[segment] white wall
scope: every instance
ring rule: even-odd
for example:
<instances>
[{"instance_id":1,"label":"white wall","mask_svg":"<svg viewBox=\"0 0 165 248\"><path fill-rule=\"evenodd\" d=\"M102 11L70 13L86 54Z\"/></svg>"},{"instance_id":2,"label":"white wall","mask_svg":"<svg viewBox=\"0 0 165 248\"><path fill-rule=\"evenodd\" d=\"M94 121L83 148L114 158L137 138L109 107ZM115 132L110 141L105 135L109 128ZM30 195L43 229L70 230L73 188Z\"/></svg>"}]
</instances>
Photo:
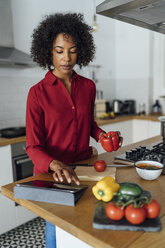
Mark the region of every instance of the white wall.
<instances>
[{"instance_id":1,"label":"white wall","mask_svg":"<svg viewBox=\"0 0 165 248\"><path fill-rule=\"evenodd\" d=\"M146 111L149 112L149 97L151 94L149 93L151 88L150 86L151 82L151 60L152 52L151 45L152 47L151 37L153 32L140 27L118 21L116 21L116 78L116 95L121 99L135 99L137 103L137 111L139 111L139 103L145 103L146 107Z\"/></svg>"},{"instance_id":2,"label":"white wall","mask_svg":"<svg viewBox=\"0 0 165 248\"><path fill-rule=\"evenodd\" d=\"M31 36L34 28L35 28L45 15L51 14L57 12L66 12L70 11L83 13L86 21L90 25L92 24L94 11L94 6L93 1L83 0L42 0L11 0L12 6L14 41L16 48L30 54ZM25 118L26 100L28 91L31 86L39 81L43 76L47 72L39 68L8 68L0 67L0 128L8 127L10 126L25 125ZM115 32L114 20L100 16L97 19L99 26L99 31L93 35L96 45L96 56L92 64L97 65L102 65L97 74L96 75L98 79L97 88L100 89L104 89L104 96L108 99L114 95L113 91L114 87L109 87L114 81L114 71L115 66L114 61L115 53L114 49L115 41L114 31ZM85 67L82 71L76 66L78 72L91 78L92 76L90 68ZM107 24L110 30L107 33ZM97 4L102 1L97 0Z\"/></svg>"}]
</instances>

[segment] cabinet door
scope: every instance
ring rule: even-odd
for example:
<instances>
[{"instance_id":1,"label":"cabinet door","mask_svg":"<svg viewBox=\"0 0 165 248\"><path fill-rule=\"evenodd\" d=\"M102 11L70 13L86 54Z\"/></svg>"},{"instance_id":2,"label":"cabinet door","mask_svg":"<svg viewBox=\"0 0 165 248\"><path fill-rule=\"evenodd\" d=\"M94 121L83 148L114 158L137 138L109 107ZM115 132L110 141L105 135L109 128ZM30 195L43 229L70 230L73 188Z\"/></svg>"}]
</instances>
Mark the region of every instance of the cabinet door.
<instances>
[{"instance_id":1,"label":"cabinet door","mask_svg":"<svg viewBox=\"0 0 165 248\"><path fill-rule=\"evenodd\" d=\"M146 139L149 137L149 121L145 120L135 120L131 121L133 122L133 143L136 142Z\"/></svg>"},{"instance_id":2,"label":"cabinet door","mask_svg":"<svg viewBox=\"0 0 165 248\"><path fill-rule=\"evenodd\" d=\"M149 137L147 138L150 138L156 136L161 135L161 125L160 121L149 121Z\"/></svg>"},{"instance_id":3,"label":"cabinet door","mask_svg":"<svg viewBox=\"0 0 165 248\"><path fill-rule=\"evenodd\" d=\"M16 227L16 223L15 208L15 203L11 200L7 198L0 193L0 234L4 233Z\"/></svg>"},{"instance_id":4,"label":"cabinet door","mask_svg":"<svg viewBox=\"0 0 165 248\"><path fill-rule=\"evenodd\" d=\"M8 146L4 146L0 147L0 165L1 169L0 178L0 187L6 184L8 184L12 182L13 182L12 169L11 153L11 149L10 145L6 145Z\"/></svg>"},{"instance_id":5,"label":"cabinet door","mask_svg":"<svg viewBox=\"0 0 165 248\"><path fill-rule=\"evenodd\" d=\"M56 233L57 247L60 248L72 247L73 248L92 248L92 246L88 245L88 244L81 240L69 233L65 231L57 226L56 227Z\"/></svg>"},{"instance_id":6,"label":"cabinet door","mask_svg":"<svg viewBox=\"0 0 165 248\"><path fill-rule=\"evenodd\" d=\"M25 208L21 206L16 206L15 209L16 222L16 226L18 226L24 224L24 223L33 219L37 217L37 215L36 215L32 212Z\"/></svg>"}]
</instances>

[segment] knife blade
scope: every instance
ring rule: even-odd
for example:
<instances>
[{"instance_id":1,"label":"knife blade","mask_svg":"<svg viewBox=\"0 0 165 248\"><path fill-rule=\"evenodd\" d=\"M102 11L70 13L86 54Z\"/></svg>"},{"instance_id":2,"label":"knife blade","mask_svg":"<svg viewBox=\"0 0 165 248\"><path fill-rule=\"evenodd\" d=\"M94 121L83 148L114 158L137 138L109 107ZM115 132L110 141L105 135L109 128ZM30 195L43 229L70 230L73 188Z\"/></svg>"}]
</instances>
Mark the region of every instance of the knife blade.
<instances>
[{"instance_id":1,"label":"knife blade","mask_svg":"<svg viewBox=\"0 0 165 248\"><path fill-rule=\"evenodd\" d=\"M132 166L131 167L134 165L122 164L107 164L107 167L114 167L112 168L116 167L117 168L128 167ZM70 165L74 170L75 168L80 166L81 167L92 167L95 165L85 164L70 164Z\"/></svg>"}]
</instances>

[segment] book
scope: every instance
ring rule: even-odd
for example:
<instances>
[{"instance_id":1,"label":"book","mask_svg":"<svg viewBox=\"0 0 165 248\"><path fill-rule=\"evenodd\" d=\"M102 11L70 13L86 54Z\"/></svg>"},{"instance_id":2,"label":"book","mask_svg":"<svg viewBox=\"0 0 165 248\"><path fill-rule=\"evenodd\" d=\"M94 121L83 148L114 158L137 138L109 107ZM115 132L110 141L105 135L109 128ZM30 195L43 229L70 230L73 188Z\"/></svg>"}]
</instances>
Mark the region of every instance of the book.
<instances>
[{"instance_id":1,"label":"book","mask_svg":"<svg viewBox=\"0 0 165 248\"><path fill-rule=\"evenodd\" d=\"M38 180L34 180L34 181L25 182L21 183L17 183L15 187L14 188L14 197L16 198L30 200L43 202L59 204L70 206L75 206L77 202L81 197L85 191L88 187L87 185L77 185L73 183L71 184L59 183L47 181Z\"/></svg>"}]
</instances>

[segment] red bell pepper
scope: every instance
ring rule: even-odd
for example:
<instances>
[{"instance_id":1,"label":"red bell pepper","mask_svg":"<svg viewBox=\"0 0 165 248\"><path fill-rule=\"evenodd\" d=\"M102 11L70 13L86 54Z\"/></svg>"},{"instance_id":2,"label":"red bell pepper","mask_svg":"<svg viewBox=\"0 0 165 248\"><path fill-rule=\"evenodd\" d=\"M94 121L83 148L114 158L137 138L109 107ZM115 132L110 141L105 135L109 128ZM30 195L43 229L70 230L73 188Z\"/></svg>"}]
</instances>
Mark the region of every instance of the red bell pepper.
<instances>
[{"instance_id":1,"label":"red bell pepper","mask_svg":"<svg viewBox=\"0 0 165 248\"><path fill-rule=\"evenodd\" d=\"M119 146L119 137L118 132L109 132L107 133L102 135L100 139L101 144L105 151L106 150L108 152L110 152L118 150Z\"/></svg>"}]
</instances>

